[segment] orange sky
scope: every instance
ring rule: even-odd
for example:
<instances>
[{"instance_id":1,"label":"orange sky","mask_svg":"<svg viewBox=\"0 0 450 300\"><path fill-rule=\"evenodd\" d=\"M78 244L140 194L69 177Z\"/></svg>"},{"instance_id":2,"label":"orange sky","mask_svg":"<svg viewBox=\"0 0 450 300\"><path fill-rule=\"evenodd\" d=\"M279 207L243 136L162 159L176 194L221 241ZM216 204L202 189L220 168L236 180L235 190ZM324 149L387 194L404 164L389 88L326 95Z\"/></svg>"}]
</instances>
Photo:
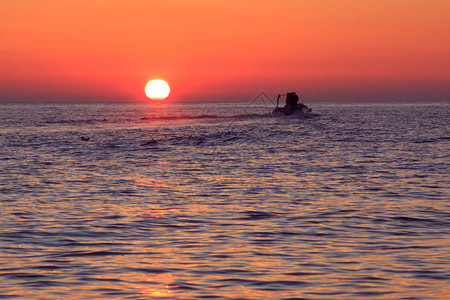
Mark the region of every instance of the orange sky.
<instances>
[{"instance_id":1,"label":"orange sky","mask_svg":"<svg viewBox=\"0 0 450 300\"><path fill-rule=\"evenodd\" d=\"M250 100L262 90L273 96L279 92L298 91L304 101L327 100L450 100L450 0L229 0L130 0L126 1L104 0L0 0L0 100L7 101L31 100L145 100L144 88L147 81L156 78L166 79L172 87L171 100Z\"/></svg>"}]
</instances>

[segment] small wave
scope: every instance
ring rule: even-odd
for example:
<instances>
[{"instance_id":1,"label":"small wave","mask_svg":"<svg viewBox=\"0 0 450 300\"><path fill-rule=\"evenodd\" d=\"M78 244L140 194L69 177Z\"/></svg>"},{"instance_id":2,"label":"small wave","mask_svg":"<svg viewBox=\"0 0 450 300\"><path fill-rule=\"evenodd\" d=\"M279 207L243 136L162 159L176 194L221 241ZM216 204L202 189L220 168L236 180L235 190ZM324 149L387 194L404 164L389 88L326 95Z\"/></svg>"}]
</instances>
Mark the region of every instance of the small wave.
<instances>
[{"instance_id":1,"label":"small wave","mask_svg":"<svg viewBox=\"0 0 450 300\"><path fill-rule=\"evenodd\" d=\"M206 119L210 119L239 120L243 120L257 118L263 118L272 116L269 113L265 114L253 114L249 113L247 114L242 114L225 116L219 115L184 115L162 116L142 117L141 120L155 120L153 121L162 120L185 120Z\"/></svg>"},{"instance_id":2,"label":"small wave","mask_svg":"<svg viewBox=\"0 0 450 300\"><path fill-rule=\"evenodd\" d=\"M279 216L278 215L274 213L270 213L261 211L248 211L244 212L246 216L239 219L244 220L258 220L270 218L277 216Z\"/></svg>"},{"instance_id":3,"label":"small wave","mask_svg":"<svg viewBox=\"0 0 450 300\"><path fill-rule=\"evenodd\" d=\"M154 139L152 139L148 141L143 143L142 146L146 146L159 144L158 143L159 141Z\"/></svg>"},{"instance_id":4,"label":"small wave","mask_svg":"<svg viewBox=\"0 0 450 300\"><path fill-rule=\"evenodd\" d=\"M211 115L199 115L195 116L185 115L176 115L172 116L168 116L150 117L142 117L141 120L179 120L198 119L206 119L210 118L211 119L218 118L221 116Z\"/></svg>"},{"instance_id":5,"label":"small wave","mask_svg":"<svg viewBox=\"0 0 450 300\"><path fill-rule=\"evenodd\" d=\"M109 120L105 118L102 118L98 119L82 119L76 120L72 119L58 120L48 120L43 123L48 124L91 124L108 122Z\"/></svg>"},{"instance_id":6,"label":"small wave","mask_svg":"<svg viewBox=\"0 0 450 300\"><path fill-rule=\"evenodd\" d=\"M71 252L70 252L58 255L58 257L74 257L93 256L101 256L120 255L127 255L132 254L128 252L110 251L73 251Z\"/></svg>"},{"instance_id":7,"label":"small wave","mask_svg":"<svg viewBox=\"0 0 450 300\"><path fill-rule=\"evenodd\" d=\"M184 146L188 145L193 146L200 146L217 145L217 143L228 144L250 143L253 141L260 139L259 132L253 132L254 128L247 128L244 133L241 129L236 131L231 129L218 132L208 133L189 134L189 133L183 135L168 137L162 137L152 138L141 143L141 146L156 149L165 145L176 146Z\"/></svg>"}]
</instances>

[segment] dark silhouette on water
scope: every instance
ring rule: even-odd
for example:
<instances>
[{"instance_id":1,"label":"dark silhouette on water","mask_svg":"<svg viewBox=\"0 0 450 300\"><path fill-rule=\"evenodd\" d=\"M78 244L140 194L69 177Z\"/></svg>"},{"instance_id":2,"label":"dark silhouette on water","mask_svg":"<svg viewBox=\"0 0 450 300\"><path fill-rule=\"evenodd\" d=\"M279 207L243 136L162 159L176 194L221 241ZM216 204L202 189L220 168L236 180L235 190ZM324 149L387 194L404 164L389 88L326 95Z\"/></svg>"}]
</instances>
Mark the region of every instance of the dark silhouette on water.
<instances>
[{"instance_id":1,"label":"dark silhouette on water","mask_svg":"<svg viewBox=\"0 0 450 300\"><path fill-rule=\"evenodd\" d=\"M305 105L302 103L298 103L299 99L298 95L294 92L291 92L284 95L278 95L277 102L277 107L274 109L273 114L283 114L287 116L291 115L295 112L303 113L307 113L311 112L311 108L309 108ZM286 96L286 104L283 108L278 107L280 98L282 96Z\"/></svg>"}]
</instances>

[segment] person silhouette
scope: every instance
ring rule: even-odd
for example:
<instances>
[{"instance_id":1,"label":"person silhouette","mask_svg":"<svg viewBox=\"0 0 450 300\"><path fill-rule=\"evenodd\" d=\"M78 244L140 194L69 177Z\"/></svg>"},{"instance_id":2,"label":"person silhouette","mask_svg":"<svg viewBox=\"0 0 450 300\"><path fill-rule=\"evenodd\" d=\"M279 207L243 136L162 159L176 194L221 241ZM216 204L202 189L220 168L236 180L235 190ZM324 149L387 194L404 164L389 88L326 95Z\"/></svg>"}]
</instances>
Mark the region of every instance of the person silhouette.
<instances>
[{"instance_id":1,"label":"person silhouette","mask_svg":"<svg viewBox=\"0 0 450 300\"><path fill-rule=\"evenodd\" d=\"M299 98L297 94L295 92L291 92L286 94L286 112L285 110L286 115L291 115L297 108Z\"/></svg>"}]
</instances>

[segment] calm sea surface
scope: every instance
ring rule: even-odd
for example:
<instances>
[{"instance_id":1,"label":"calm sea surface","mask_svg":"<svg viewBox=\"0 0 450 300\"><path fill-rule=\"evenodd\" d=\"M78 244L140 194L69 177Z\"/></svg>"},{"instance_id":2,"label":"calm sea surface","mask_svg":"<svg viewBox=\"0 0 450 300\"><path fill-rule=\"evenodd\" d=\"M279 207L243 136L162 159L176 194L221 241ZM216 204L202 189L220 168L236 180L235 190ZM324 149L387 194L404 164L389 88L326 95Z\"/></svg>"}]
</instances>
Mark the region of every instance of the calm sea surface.
<instances>
[{"instance_id":1,"label":"calm sea surface","mask_svg":"<svg viewBox=\"0 0 450 300\"><path fill-rule=\"evenodd\" d=\"M309 103L316 115L309 118L267 116L273 107L262 100L250 103L104 104L0 104L0 298L9 299L304 299L450 299L450 103L369 104L365 103Z\"/></svg>"}]
</instances>

